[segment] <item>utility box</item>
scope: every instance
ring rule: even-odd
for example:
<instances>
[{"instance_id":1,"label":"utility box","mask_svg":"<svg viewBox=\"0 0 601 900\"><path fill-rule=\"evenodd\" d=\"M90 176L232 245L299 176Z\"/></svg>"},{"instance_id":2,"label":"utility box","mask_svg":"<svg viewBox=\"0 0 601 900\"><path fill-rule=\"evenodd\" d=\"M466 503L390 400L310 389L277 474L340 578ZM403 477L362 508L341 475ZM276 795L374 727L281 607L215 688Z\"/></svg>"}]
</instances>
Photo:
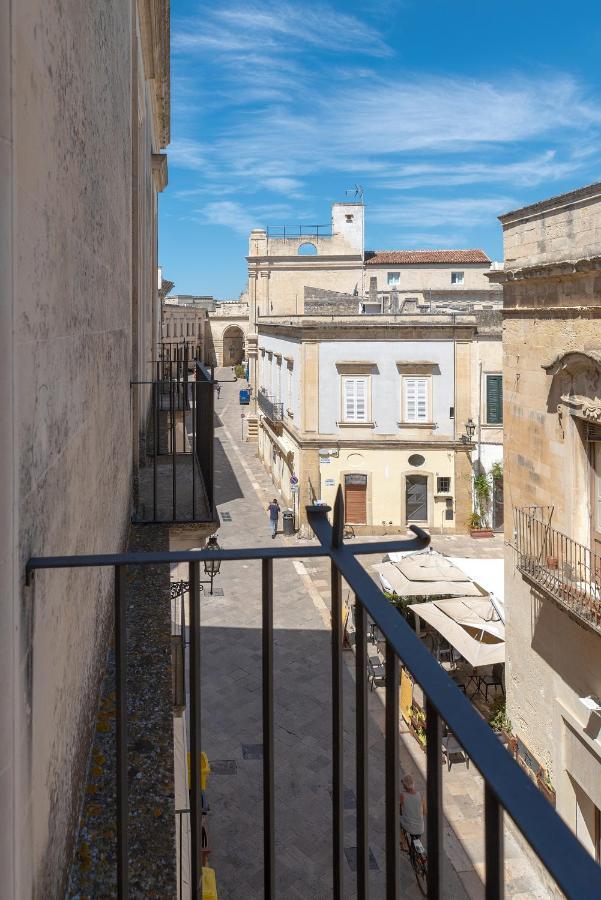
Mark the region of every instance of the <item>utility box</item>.
<instances>
[{"instance_id":1,"label":"utility box","mask_svg":"<svg viewBox=\"0 0 601 900\"><path fill-rule=\"evenodd\" d=\"M287 509L282 513L283 529L283 535L294 535L294 514L291 509Z\"/></svg>"}]
</instances>

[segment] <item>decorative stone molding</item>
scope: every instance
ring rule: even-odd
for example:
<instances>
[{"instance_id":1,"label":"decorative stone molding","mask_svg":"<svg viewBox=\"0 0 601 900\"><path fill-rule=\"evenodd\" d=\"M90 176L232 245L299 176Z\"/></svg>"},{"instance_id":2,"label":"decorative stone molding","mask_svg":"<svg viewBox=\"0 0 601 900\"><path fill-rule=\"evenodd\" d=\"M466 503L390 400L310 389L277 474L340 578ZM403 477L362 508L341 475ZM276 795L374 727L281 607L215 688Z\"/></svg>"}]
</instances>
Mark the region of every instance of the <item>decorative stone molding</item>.
<instances>
[{"instance_id":1,"label":"decorative stone molding","mask_svg":"<svg viewBox=\"0 0 601 900\"><path fill-rule=\"evenodd\" d=\"M152 165L152 173L154 188L159 193L165 189L168 183L168 171L167 154L163 153L152 153L151 157Z\"/></svg>"},{"instance_id":2,"label":"decorative stone molding","mask_svg":"<svg viewBox=\"0 0 601 900\"><path fill-rule=\"evenodd\" d=\"M601 375L601 351L587 350L589 351L570 351L556 357L552 362L542 365L542 367L549 375L554 376L561 373L565 373L572 376L576 375L591 369L597 370Z\"/></svg>"}]
</instances>

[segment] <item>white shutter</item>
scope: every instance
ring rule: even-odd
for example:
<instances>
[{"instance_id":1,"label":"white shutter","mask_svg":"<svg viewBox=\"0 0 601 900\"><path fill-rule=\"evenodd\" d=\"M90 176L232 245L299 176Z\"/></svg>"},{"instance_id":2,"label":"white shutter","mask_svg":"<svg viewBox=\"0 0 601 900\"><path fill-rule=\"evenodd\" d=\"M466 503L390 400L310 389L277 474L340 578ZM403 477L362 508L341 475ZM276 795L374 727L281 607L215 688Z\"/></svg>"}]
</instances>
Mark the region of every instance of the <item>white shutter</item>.
<instances>
[{"instance_id":1,"label":"white shutter","mask_svg":"<svg viewBox=\"0 0 601 900\"><path fill-rule=\"evenodd\" d=\"M344 421L354 421L355 401L355 380L348 378L344 380Z\"/></svg>"},{"instance_id":2,"label":"white shutter","mask_svg":"<svg viewBox=\"0 0 601 900\"><path fill-rule=\"evenodd\" d=\"M367 421L367 378L344 378L344 412L343 421L352 422Z\"/></svg>"},{"instance_id":3,"label":"white shutter","mask_svg":"<svg viewBox=\"0 0 601 900\"><path fill-rule=\"evenodd\" d=\"M404 382L405 408L405 422L428 422L428 379L417 377L405 377Z\"/></svg>"},{"instance_id":4,"label":"white shutter","mask_svg":"<svg viewBox=\"0 0 601 900\"><path fill-rule=\"evenodd\" d=\"M367 421L367 413L366 380L365 378L358 378L356 381L356 398L355 417L356 421Z\"/></svg>"}]
</instances>

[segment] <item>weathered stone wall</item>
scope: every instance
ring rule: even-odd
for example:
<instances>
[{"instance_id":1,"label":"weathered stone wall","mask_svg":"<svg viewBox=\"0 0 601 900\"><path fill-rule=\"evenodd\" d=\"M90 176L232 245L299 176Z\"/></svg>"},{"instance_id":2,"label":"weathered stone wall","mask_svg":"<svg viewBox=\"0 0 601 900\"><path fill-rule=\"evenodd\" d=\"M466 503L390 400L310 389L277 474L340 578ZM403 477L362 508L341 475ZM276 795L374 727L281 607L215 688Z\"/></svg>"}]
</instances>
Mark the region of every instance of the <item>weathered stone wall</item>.
<instances>
[{"instance_id":1,"label":"weathered stone wall","mask_svg":"<svg viewBox=\"0 0 601 900\"><path fill-rule=\"evenodd\" d=\"M503 364L505 462L504 466L506 533L513 541L521 537L513 533L515 509L532 506L553 508L551 526L588 548L591 544L591 473L585 420L561 398L580 389L579 377L560 368L558 377L548 367L569 352L592 353L590 373L583 382L594 402L601 402L601 381L594 359L601 349L601 288L593 261L585 259L601 252L601 196L596 185L502 216L506 253L505 271L498 274L504 285ZM505 578L507 649L506 680L508 711L514 731L549 772L557 793L557 808L572 828L577 829L577 785L597 807L601 801L601 760L588 731L588 715L578 698L601 692L601 637L572 618L562 604L562 597L533 589L516 569L517 555L509 546L505 558ZM522 548L529 553L528 533L522 536ZM587 846L586 834L579 834Z\"/></svg>"},{"instance_id":2,"label":"weathered stone wall","mask_svg":"<svg viewBox=\"0 0 601 900\"><path fill-rule=\"evenodd\" d=\"M114 0L83 5L77 0L10 0L0 12L2 61L11 91L0 102L2 214L0 241L3 276L0 358L3 363L3 434L10 435L9 453L4 459L2 500L10 504L2 525L1 658L9 670L0 702L0 793L3 816L0 843L2 890L15 897L58 897L65 889L112 613L110 570L62 570L36 574L32 588L23 588L24 565L33 556L121 550L129 517L132 464L146 401L143 395L134 415L130 397L130 380L144 373L157 337L156 206L151 157L161 144L150 121L152 101L145 81L132 103L132 87L140 77L141 50L132 36L132 5Z\"/></svg>"},{"instance_id":3,"label":"weathered stone wall","mask_svg":"<svg viewBox=\"0 0 601 900\"><path fill-rule=\"evenodd\" d=\"M601 251L601 182L501 216L504 234L505 269L515 269L525 266L532 267L547 263L556 263L599 255Z\"/></svg>"}]
</instances>

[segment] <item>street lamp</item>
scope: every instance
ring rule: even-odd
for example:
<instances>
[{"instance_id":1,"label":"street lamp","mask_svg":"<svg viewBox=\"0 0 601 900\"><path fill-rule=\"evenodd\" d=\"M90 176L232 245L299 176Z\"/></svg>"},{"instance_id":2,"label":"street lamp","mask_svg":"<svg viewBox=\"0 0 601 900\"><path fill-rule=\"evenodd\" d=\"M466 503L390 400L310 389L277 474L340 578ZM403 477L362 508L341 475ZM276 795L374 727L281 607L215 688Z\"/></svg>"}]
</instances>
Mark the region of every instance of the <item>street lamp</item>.
<instances>
[{"instance_id":1,"label":"street lamp","mask_svg":"<svg viewBox=\"0 0 601 900\"><path fill-rule=\"evenodd\" d=\"M219 559L210 559L204 561L204 570L210 579L210 594L213 595L213 580L215 576L219 574L221 562ZM205 550L217 550L221 549L217 541L217 537L213 535L209 537Z\"/></svg>"},{"instance_id":2,"label":"street lamp","mask_svg":"<svg viewBox=\"0 0 601 900\"><path fill-rule=\"evenodd\" d=\"M476 429L476 425L470 416L465 424L465 430L466 434L461 436L462 442L465 443L471 443Z\"/></svg>"}]
</instances>

